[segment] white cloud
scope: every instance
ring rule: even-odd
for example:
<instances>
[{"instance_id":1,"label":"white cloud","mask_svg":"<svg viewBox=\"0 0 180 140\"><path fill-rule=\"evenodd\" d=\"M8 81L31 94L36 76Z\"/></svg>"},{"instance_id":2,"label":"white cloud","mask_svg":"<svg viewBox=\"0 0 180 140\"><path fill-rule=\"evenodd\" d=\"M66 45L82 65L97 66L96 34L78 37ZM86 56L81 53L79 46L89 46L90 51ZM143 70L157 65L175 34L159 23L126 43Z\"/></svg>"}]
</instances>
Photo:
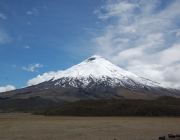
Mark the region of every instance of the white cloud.
<instances>
[{"instance_id":1,"label":"white cloud","mask_svg":"<svg viewBox=\"0 0 180 140\"><path fill-rule=\"evenodd\" d=\"M32 15L33 13L30 11L27 12L28 15Z\"/></svg>"},{"instance_id":2,"label":"white cloud","mask_svg":"<svg viewBox=\"0 0 180 140\"><path fill-rule=\"evenodd\" d=\"M26 49L30 49L30 47L29 46L25 46Z\"/></svg>"},{"instance_id":3,"label":"white cloud","mask_svg":"<svg viewBox=\"0 0 180 140\"><path fill-rule=\"evenodd\" d=\"M43 65L38 63L36 64L28 64L30 65L26 68L27 67L21 67L25 70L26 70L30 72L36 72L38 71L34 69L38 68L43 67Z\"/></svg>"},{"instance_id":4,"label":"white cloud","mask_svg":"<svg viewBox=\"0 0 180 140\"><path fill-rule=\"evenodd\" d=\"M103 22L107 21L108 25L104 26L103 32L101 32L101 36L98 36L92 40L97 44L97 53L105 57L121 67L133 72L142 77L148 78L152 80L166 84L173 87L180 87L179 79L176 73L180 73L180 37L179 39L180 31L180 24L179 26L180 18L180 11L178 7L180 5L180 1L170 1L167 5L165 1L161 0L146 1L140 0L130 0L132 1L125 0L121 1L115 0L111 1L111 0L106 3L94 12L98 17Z\"/></svg>"},{"instance_id":5,"label":"white cloud","mask_svg":"<svg viewBox=\"0 0 180 140\"><path fill-rule=\"evenodd\" d=\"M62 73L62 71L61 70L56 72L52 71L48 72L43 74L44 75L38 75L37 77L30 79L27 83L28 86L33 85L46 81L51 80L53 77L58 75Z\"/></svg>"},{"instance_id":6,"label":"white cloud","mask_svg":"<svg viewBox=\"0 0 180 140\"><path fill-rule=\"evenodd\" d=\"M128 70L136 74L149 79L153 80L157 82L159 82L169 87L173 87L179 89L180 89L180 85L179 83L180 79L180 75L179 68L180 70L180 65L174 66L166 66L166 67L162 65L158 65L154 64L155 65L148 64L145 64L141 65L135 65L127 67Z\"/></svg>"},{"instance_id":7,"label":"white cloud","mask_svg":"<svg viewBox=\"0 0 180 140\"><path fill-rule=\"evenodd\" d=\"M3 92L14 90L15 90L15 87L11 85L8 85L4 87L0 87L0 93Z\"/></svg>"},{"instance_id":8,"label":"white cloud","mask_svg":"<svg viewBox=\"0 0 180 140\"><path fill-rule=\"evenodd\" d=\"M159 54L160 56L160 62L165 65L170 65L177 62L180 62L180 44L174 44L173 46L168 48L164 50Z\"/></svg>"},{"instance_id":9,"label":"white cloud","mask_svg":"<svg viewBox=\"0 0 180 140\"><path fill-rule=\"evenodd\" d=\"M7 19L7 17L3 14L0 13L0 18L5 19Z\"/></svg>"},{"instance_id":10,"label":"white cloud","mask_svg":"<svg viewBox=\"0 0 180 140\"><path fill-rule=\"evenodd\" d=\"M31 11L27 11L28 16L29 15L33 15L38 16L38 11L34 6L34 9L33 7Z\"/></svg>"}]
</instances>

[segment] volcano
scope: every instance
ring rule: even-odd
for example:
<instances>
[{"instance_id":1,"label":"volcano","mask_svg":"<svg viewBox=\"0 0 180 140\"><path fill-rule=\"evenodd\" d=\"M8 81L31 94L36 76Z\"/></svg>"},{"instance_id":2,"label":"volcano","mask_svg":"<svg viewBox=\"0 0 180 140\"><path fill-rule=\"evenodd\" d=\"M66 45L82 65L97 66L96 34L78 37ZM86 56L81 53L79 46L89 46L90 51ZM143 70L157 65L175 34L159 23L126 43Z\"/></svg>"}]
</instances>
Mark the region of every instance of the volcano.
<instances>
[{"instance_id":1,"label":"volcano","mask_svg":"<svg viewBox=\"0 0 180 140\"><path fill-rule=\"evenodd\" d=\"M38 99L37 103L43 100L44 105L44 100L53 102L57 103L64 102L71 102L83 99L103 99L114 98L119 99L123 98L138 99L154 99L160 96L169 96L180 97L180 91L172 88L167 87L162 84L155 82L145 78L140 77L113 64L109 61L98 55L94 55L89 58L78 64L60 73L54 77L47 81L42 82L25 88L15 90L0 94L0 102L15 100L24 99Z\"/></svg>"},{"instance_id":2,"label":"volcano","mask_svg":"<svg viewBox=\"0 0 180 140\"><path fill-rule=\"evenodd\" d=\"M139 77L136 75L117 66L113 64L99 55L95 55L78 64L62 72L54 77L50 80L43 83L37 84L39 85L34 85L36 88L40 88L42 90L56 88L60 87L67 88L75 88L85 92L88 93L88 92L93 93L93 91L95 91L101 93L100 89L104 89L106 93L113 91L118 88L119 89L123 89L140 92L143 93L151 93L159 95L163 94L174 93L178 92L177 90L167 87L162 84L152 81L148 79Z\"/></svg>"}]
</instances>

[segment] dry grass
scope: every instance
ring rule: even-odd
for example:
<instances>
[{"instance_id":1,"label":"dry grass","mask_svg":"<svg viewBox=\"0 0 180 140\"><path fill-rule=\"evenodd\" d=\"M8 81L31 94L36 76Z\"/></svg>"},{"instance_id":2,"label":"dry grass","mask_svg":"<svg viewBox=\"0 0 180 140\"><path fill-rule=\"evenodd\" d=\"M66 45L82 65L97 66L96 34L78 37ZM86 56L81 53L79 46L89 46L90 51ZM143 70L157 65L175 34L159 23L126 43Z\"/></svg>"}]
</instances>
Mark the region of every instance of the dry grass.
<instances>
[{"instance_id":1,"label":"dry grass","mask_svg":"<svg viewBox=\"0 0 180 140\"><path fill-rule=\"evenodd\" d=\"M39 140L82 140L112 140L115 138L118 140L158 140L158 136L165 135L170 133L175 134L180 134L180 118L160 118L138 117L52 117L38 116L27 114L20 113L15 114L0 114L0 139L5 140L21 140L19 139L28 140L36 139Z\"/></svg>"}]
</instances>

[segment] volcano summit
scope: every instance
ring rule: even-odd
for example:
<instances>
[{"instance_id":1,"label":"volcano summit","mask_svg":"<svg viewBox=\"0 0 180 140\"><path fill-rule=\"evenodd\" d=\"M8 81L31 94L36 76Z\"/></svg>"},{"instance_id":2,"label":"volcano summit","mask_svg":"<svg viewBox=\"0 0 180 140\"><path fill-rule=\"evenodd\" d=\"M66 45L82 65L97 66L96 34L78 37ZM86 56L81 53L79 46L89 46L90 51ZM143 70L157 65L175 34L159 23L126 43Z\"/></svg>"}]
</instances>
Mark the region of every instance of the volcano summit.
<instances>
[{"instance_id":1,"label":"volcano summit","mask_svg":"<svg viewBox=\"0 0 180 140\"><path fill-rule=\"evenodd\" d=\"M64 71L60 74L54 77L52 81L56 81L54 86L64 86L62 87L70 86L78 88L94 87L95 86L102 85L112 87L119 87L137 90L137 88L143 88L150 91L154 89L155 88L162 88L167 89L166 87L161 84L152 81L147 79L138 77L138 76L128 71L124 70L98 55L94 55L86 60Z\"/></svg>"}]
</instances>

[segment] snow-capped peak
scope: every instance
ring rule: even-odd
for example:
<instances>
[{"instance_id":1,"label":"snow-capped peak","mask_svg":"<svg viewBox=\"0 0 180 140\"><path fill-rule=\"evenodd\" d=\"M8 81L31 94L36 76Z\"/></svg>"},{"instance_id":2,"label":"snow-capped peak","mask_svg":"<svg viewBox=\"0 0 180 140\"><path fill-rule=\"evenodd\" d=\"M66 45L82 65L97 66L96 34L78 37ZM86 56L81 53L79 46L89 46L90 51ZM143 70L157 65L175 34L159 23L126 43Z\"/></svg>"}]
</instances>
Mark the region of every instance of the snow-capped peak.
<instances>
[{"instance_id":1,"label":"snow-capped peak","mask_svg":"<svg viewBox=\"0 0 180 140\"><path fill-rule=\"evenodd\" d=\"M125 87L130 86L138 86L136 85L155 87L162 87L164 86L160 84L152 81L141 78L136 75L117 66L113 64L99 55L94 55L82 62L64 71L60 74L54 77L53 81L57 81L56 85L64 86L67 83L72 86L77 87L82 86L80 87L85 87L91 83L93 79L93 82L101 83L105 82L109 85L114 86L121 86Z\"/></svg>"},{"instance_id":2,"label":"snow-capped peak","mask_svg":"<svg viewBox=\"0 0 180 140\"><path fill-rule=\"evenodd\" d=\"M93 56L78 64L64 71L61 75L56 75L58 76L54 77L54 80L56 80L62 77L72 77L76 78L81 77L87 77L92 76L96 78L101 78L105 76L108 77L115 78L119 78L125 76L130 76L137 77L137 76L133 74L118 67L107 60L106 60L102 57L98 55L93 55Z\"/></svg>"}]
</instances>

